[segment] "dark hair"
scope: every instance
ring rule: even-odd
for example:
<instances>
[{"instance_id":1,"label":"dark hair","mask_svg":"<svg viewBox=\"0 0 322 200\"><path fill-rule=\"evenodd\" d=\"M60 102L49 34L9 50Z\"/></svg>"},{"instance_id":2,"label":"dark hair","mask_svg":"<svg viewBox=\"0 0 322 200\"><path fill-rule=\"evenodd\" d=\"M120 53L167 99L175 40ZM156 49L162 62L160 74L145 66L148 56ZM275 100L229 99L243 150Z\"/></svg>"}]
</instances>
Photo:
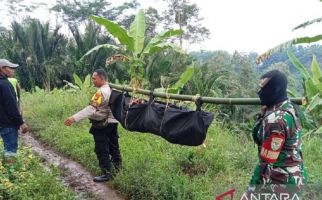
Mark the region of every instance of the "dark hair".
<instances>
[{"instance_id":1,"label":"dark hair","mask_svg":"<svg viewBox=\"0 0 322 200\"><path fill-rule=\"evenodd\" d=\"M95 69L94 72L96 72L100 78L105 79L103 80L107 80L107 74L104 69L100 69L102 68L98 69Z\"/></svg>"}]
</instances>

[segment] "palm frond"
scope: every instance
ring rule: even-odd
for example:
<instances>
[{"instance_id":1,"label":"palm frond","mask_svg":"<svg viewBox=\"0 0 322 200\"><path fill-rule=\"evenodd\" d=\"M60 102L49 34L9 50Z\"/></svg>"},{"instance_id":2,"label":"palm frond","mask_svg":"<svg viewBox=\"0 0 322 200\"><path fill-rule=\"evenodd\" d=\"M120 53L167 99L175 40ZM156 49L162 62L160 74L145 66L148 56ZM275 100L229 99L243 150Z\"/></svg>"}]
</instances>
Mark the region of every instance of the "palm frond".
<instances>
[{"instance_id":1,"label":"palm frond","mask_svg":"<svg viewBox=\"0 0 322 200\"><path fill-rule=\"evenodd\" d=\"M322 21L322 17L314 19L313 20L307 21L299 25L292 29L293 31L301 28L305 28L305 27L315 23L318 23Z\"/></svg>"},{"instance_id":2,"label":"palm frond","mask_svg":"<svg viewBox=\"0 0 322 200\"><path fill-rule=\"evenodd\" d=\"M279 52L288 48L293 45L307 43L307 44L310 43L316 42L322 40L322 35L315 35L317 36L309 37L301 37L290 40L279 45L269 50L257 57L256 62L258 64L262 63L263 62L269 58L272 54Z\"/></svg>"},{"instance_id":3,"label":"palm frond","mask_svg":"<svg viewBox=\"0 0 322 200\"><path fill-rule=\"evenodd\" d=\"M85 57L89 55L95 51L97 51L101 49L102 48L107 48L112 49L119 50L121 49L117 46L108 44L101 44L103 45L98 45L87 52L80 58L80 61L82 61Z\"/></svg>"}]
</instances>

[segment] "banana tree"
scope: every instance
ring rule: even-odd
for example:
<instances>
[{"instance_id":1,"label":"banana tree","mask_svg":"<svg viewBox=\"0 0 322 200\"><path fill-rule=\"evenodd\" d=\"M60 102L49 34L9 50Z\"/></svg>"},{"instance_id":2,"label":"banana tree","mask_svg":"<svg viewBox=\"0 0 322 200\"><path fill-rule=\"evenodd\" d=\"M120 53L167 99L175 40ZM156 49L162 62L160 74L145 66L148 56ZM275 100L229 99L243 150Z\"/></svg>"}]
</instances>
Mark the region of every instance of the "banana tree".
<instances>
[{"instance_id":1,"label":"banana tree","mask_svg":"<svg viewBox=\"0 0 322 200\"><path fill-rule=\"evenodd\" d=\"M278 45L275 47L271 49L270 49L259 56L257 57L256 62L258 64L265 61L266 60L273 54L278 52L284 49L286 49L293 45L300 44L305 44L317 42L321 40L322 40L322 34L321 34L310 37L301 37L293 39Z\"/></svg>"},{"instance_id":2,"label":"banana tree","mask_svg":"<svg viewBox=\"0 0 322 200\"><path fill-rule=\"evenodd\" d=\"M12 31L10 34L10 45L6 46L2 45L6 51L7 55L12 61L16 62L25 67L18 69L17 74L19 77L22 87L28 90L33 90L37 86L48 90L60 84L58 77L64 76L68 66L63 63L68 59L66 47L68 43L68 39L59 32L61 27L57 26L54 30L51 30L49 22L43 23L36 19L28 19L23 22L25 23L20 23L13 21L11 25Z\"/></svg>"},{"instance_id":3,"label":"banana tree","mask_svg":"<svg viewBox=\"0 0 322 200\"><path fill-rule=\"evenodd\" d=\"M164 93L172 93L179 94L180 92L183 88L186 83L191 79L194 74L195 69L193 64L189 66L188 66L185 71L181 74L179 80L174 84L170 86L165 86L161 84L162 87L161 88L157 88L153 91ZM161 82L163 78L164 77L161 77Z\"/></svg>"},{"instance_id":4,"label":"banana tree","mask_svg":"<svg viewBox=\"0 0 322 200\"><path fill-rule=\"evenodd\" d=\"M145 15L143 10L140 10L137 14L128 31L124 29L119 25L105 18L93 15L91 17L94 21L100 25L104 26L107 31L118 41L120 45L105 44L96 46L85 54L82 58L101 48L111 48L115 49L118 53L108 58L106 63L109 64L116 62L128 62L130 66L129 72L131 77L131 85L137 88L141 86L144 77L145 71L145 63L144 61L146 57L166 49L169 48L173 49L178 52L183 53L182 49L179 47L166 41L169 37L181 35L184 32L181 30L169 30L157 35L149 41L147 43L145 34L146 28Z\"/></svg>"},{"instance_id":5,"label":"banana tree","mask_svg":"<svg viewBox=\"0 0 322 200\"><path fill-rule=\"evenodd\" d=\"M297 59L293 53L288 52L288 56L290 60L295 67L300 73L302 77L303 81L303 85L305 93L304 95L308 98L308 102L309 102L306 106L305 112L304 113L306 117L308 123L306 123L308 129L312 129L312 132L318 133L322 133L322 77L322 73L319 65L314 55L313 57L310 69L312 69L310 73L305 66Z\"/></svg>"},{"instance_id":6,"label":"banana tree","mask_svg":"<svg viewBox=\"0 0 322 200\"><path fill-rule=\"evenodd\" d=\"M89 73L85 78L83 82L80 77L77 74L73 73L74 84L65 80L63 80L65 83L64 89L69 88L71 88L73 90L80 91L84 93L87 93L91 88L91 76Z\"/></svg>"}]
</instances>

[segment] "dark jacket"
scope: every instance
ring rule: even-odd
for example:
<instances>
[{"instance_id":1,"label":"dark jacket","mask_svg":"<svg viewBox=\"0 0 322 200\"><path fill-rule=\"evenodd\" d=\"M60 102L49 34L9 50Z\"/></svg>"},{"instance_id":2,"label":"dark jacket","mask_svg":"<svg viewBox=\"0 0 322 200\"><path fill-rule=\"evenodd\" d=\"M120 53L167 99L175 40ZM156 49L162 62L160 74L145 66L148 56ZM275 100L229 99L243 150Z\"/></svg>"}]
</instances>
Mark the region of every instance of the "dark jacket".
<instances>
[{"instance_id":1,"label":"dark jacket","mask_svg":"<svg viewBox=\"0 0 322 200\"><path fill-rule=\"evenodd\" d=\"M19 111L15 92L13 87L6 77L2 75L0 75L0 127L15 127L19 128L23 123L23 119Z\"/></svg>"}]
</instances>

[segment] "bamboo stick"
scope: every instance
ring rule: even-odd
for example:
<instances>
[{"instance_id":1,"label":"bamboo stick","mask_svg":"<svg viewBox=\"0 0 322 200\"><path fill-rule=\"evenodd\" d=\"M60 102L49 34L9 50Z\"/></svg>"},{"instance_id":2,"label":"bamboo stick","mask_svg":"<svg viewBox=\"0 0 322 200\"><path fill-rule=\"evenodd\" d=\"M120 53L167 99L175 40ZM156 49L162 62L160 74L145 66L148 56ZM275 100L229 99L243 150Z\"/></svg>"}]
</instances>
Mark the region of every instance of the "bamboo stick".
<instances>
[{"instance_id":1,"label":"bamboo stick","mask_svg":"<svg viewBox=\"0 0 322 200\"><path fill-rule=\"evenodd\" d=\"M180 95L176 94L166 93L155 92L151 90L137 89L128 86L109 83L110 87L116 89L124 91L133 92L146 95L152 95L156 97L157 97L180 100L187 101L193 101L193 102L198 98L200 98L203 103L218 104L239 105L260 105L260 102L259 98L227 98L207 97L203 97L196 95L195 96L191 95ZM306 100L306 97L299 97L295 98L290 98L290 99L293 103L301 105L305 104Z\"/></svg>"}]
</instances>

